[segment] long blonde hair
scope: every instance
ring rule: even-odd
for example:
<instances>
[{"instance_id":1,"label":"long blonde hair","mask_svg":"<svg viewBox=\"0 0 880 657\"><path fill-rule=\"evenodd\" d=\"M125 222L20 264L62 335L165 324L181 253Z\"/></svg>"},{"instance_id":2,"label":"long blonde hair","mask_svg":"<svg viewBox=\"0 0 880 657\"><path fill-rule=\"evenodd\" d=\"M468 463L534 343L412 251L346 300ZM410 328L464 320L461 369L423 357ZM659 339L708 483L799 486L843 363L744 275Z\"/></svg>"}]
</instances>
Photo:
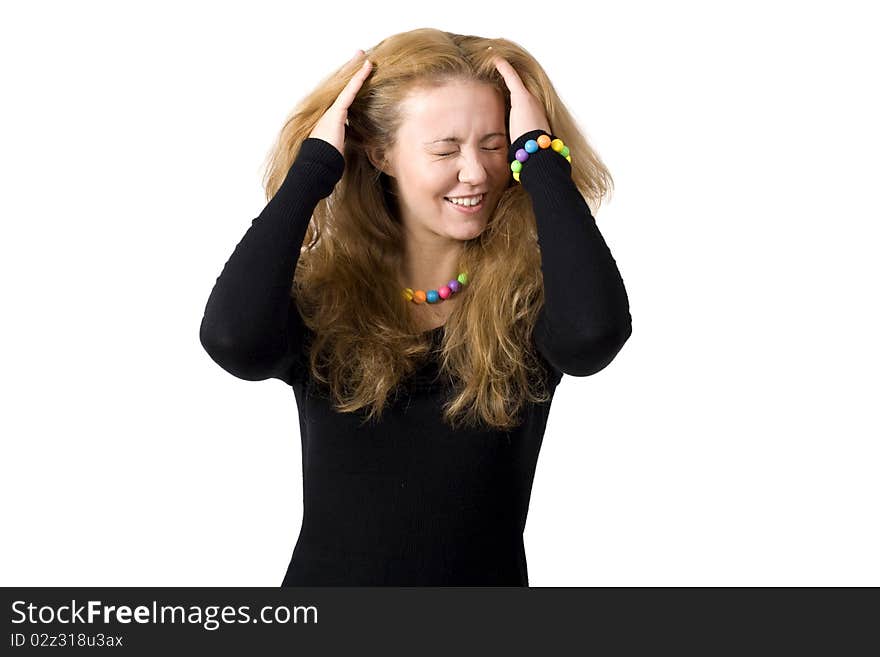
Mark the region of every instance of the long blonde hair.
<instances>
[{"instance_id":1,"label":"long blonde hair","mask_svg":"<svg viewBox=\"0 0 880 657\"><path fill-rule=\"evenodd\" d=\"M308 362L313 377L329 388L337 412L365 412L366 420L378 420L401 380L415 371L432 347L431 340L415 326L398 283L403 257L403 229L388 201L389 178L372 164L367 154L392 146L402 121L401 105L411 91L454 79L492 84L504 98L506 123L510 112L510 93L489 56L502 55L516 69L527 89L544 105L552 133L561 137L572 152L572 179L595 211L612 184L612 178L559 98L543 69L525 49L510 40L461 35L427 27L390 36L365 53L375 67L349 108L344 151L345 171L333 192L317 204L304 239L291 290L306 326L313 332ZM543 284L534 213L528 193L511 179L483 233L464 244L461 263L471 282L447 321L440 356L441 370L455 382L455 393L444 407L444 421L455 428L463 424L507 430L518 425L524 404L549 400L548 373L530 338L543 300ZM268 201L275 195L308 135L351 77L360 60L334 71L297 105L285 123L268 158L264 184Z\"/></svg>"}]
</instances>

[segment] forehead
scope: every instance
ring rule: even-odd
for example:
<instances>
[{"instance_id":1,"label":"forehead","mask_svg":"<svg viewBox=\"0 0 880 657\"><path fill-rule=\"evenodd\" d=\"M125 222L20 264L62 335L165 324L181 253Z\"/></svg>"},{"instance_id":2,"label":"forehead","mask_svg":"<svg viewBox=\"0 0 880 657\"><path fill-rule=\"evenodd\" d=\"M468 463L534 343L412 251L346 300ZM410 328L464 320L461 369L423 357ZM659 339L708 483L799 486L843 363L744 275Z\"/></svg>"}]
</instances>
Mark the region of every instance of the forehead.
<instances>
[{"instance_id":1,"label":"forehead","mask_svg":"<svg viewBox=\"0 0 880 657\"><path fill-rule=\"evenodd\" d=\"M454 136L460 139L467 139L471 136L481 137L486 133L500 130L504 133L505 121L505 108L503 98L495 88L488 84L472 82L455 82L427 89L414 90L408 95L403 104L404 119L400 129L409 137L425 140Z\"/></svg>"}]
</instances>

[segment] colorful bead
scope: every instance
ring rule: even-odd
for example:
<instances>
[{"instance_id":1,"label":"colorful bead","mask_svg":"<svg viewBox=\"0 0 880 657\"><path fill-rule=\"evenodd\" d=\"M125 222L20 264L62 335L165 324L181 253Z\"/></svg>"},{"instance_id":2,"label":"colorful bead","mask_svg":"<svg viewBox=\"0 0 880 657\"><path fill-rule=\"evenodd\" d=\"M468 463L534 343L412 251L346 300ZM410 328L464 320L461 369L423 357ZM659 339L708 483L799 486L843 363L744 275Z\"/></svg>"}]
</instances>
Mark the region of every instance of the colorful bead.
<instances>
[{"instance_id":1,"label":"colorful bead","mask_svg":"<svg viewBox=\"0 0 880 657\"><path fill-rule=\"evenodd\" d=\"M461 285L457 279L455 280L451 280L448 284L448 286L453 293L457 293L461 288Z\"/></svg>"},{"instance_id":2,"label":"colorful bead","mask_svg":"<svg viewBox=\"0 0 880 657\"><path fill-rule=\"evenodd\" d=\"M458 275L458 280L461 284L466 286L468 283L468 277L467 273L463 272Z\"/></svg>"},{"instance_id":3,"label":"colorful bead","mask_svg":"<svg viewBox=\"0 0 880 657\"><path fill-rule=\"evenodd\" d=\"M447 286L440 286L437 291L439 296L443 299L447 299L452 293L451 289Z\"/></svg>"},{"instance_id":4,"label":"colorful bead","mask_svg":"<svg viewBox=\"0 0 880 657\"><path fill-rule=\"evenodd\" d=\"M426 301L429 303L435 303L438 301L439 297L437 290L429 290L426 295Z\"/></svg>"},{"instance_id":5,"label":"colorful bead","mask_svg":"<svg viewBox=\"0 0 880 657\"><path fill-rule=\"evenodd\" d=\"M422 290L416 290L413 295L413 301L418 304L425 302L426 298L426 293Z\"/></svg>"},{"instance_id":6,"label":"colorful bead","mask_svg":"<svg viewBox=\"0 0 880 657\"><path fill-rule=\"evenodd\" d=\"M403 296L405 300L410 301L413 299L413 292L412 288L405 288L403 291Z\"/></svg>"},{"instance_id":7,"label":"colorful bead","mask_svg":"<svg viewBox=\"0 0 880 657\"><path fill-rule=\"evenodd\" d=\"M536 140L530 139L525 142L524 146L516 151L515 158L510 164L513 179L517 182L521 182L520 174L523 168L523 163L529 159L529 155L536 152L540 149L550 149L560 154L571 164L571 160L569 148L565 146L563 141L558 138L553 139L545 133L540 135Z\"/></svg>"}]
</instances>

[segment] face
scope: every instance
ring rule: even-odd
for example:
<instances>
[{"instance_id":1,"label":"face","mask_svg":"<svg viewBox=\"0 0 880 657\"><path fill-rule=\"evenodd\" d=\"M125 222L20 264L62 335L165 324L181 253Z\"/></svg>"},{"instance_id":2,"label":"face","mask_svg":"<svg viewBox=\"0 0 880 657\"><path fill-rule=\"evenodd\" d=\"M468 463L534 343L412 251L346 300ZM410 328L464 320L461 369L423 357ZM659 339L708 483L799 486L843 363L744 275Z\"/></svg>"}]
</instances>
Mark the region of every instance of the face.
<instances>
[{"instance_id":1,"label":"face","mask_svg":"<svg viewBox=\"0 0 880 657\"><path fill-rule=\"evenodd\" d=\"M471 240L484 230L488 219L509 182L508 145L503 97L492 86L473 82L456 82L432 89L412 92L404 104L404 121L399 132L396 146L388 155L389 164L386 169L392 178L404 224L410 233L422 237L431 234L457 240ZM482 201L474 208L458 208L446 198L472 196L483 193Z\"/></svg>"}]
</instances>

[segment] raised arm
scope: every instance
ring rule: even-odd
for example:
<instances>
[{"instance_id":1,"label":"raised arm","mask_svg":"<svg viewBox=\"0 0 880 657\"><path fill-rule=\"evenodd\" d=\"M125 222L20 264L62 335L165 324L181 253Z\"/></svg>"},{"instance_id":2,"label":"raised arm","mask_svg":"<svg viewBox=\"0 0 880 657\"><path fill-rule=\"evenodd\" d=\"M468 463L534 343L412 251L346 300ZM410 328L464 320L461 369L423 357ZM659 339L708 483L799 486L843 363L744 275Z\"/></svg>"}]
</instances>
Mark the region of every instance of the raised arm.
<instances>
[{"instance_id":1,"label":"raised arm","mask_svg":"<svg viewBox=\"0 0 880 657\"><path fill-rule=\"evenodd\" d=\"M531 153L520 173L520 182L531 198L535 216L545 290L545 302L540 312L534 335L536 346L549 363L560 371L573 376L588 376L600 371L612 361L631 334L631 319L627 294L615 261L600 232L585 200L571 178L571 165L562 155L548 148ZM538 138L545 130L531 130L516 138L510 146L508 161L513 161L516 152L529 140Z\"/></svg>"},{"instance_id":2,"label":"raised arm","mask_svg":"<svg viewBox=\"0 0 880 657\"><path fill-rule=\"evenodd\" d=\"M274 377L291 384L304 365L301 357L304 326L291 296L293 276L310 218L318 202L330 194L344 172L344 158L337 148L322 139L309 137L304 141L280 188L250 226L226 263L208 299L199 333L201 344L214 361L231 374L244 380L262 380Z\"/></svg>"},{"instance_id":3,"label":"raised arm","mask_svg":"<svg viewBox=\"0 0 880 657\"><path fill-rule=\"evenodd\" d=\"M304 141L282 184L259 216L254 220L223 269L208 300L200 331L200 341L207 352L220 366L237 377L248 380L280 379L289 384L305 373L304 344L305 327L291 295L294 273L310 218L318 202L329 195L342 176L345 164L343 154L348 110L372 69L372 63L365 59L363 51L359 49L342 70L348 79L333 102L320 118Z\"/></svg>"}]
</instances>

